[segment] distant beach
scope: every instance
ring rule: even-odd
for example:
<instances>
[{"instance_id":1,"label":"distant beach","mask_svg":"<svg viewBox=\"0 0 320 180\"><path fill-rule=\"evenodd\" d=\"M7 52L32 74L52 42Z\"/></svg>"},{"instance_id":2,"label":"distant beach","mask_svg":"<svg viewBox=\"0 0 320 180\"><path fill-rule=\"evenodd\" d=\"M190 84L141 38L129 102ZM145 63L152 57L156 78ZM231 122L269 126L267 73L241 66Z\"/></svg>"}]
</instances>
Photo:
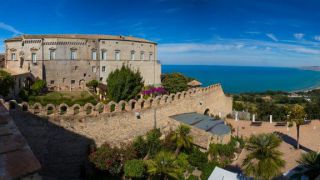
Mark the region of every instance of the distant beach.
<instances>
[{"instance_id":1,"label":"distant beach","mask_svg":"<svg viewBox=\"0 0 320 180\"><path fill-rule=\"evenodd\" d=\"M320 71L312 69L294 68L272 67L227 66L217 66L195 65L162 65L162 73L179 72L187 76L195 78L203 83L203 86L207 86L216 83L222 83L225 93L230 93L257 92L261 92L269 90L278 91L285 91L289 92L304 91L320 88Z\"/></svg>"}]
</instances>

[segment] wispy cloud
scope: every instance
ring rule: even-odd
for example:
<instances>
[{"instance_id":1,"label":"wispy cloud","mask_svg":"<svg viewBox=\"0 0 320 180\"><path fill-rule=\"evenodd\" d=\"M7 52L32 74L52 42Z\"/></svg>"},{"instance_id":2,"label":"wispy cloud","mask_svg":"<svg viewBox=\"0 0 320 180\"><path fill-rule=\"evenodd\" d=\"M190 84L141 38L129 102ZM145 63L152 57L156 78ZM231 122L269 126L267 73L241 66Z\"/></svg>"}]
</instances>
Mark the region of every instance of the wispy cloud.
<instances>
[{"instance_id":1,"label":"wispy cloud","mask_svg":"<svg viewBox=\"0 0 320 180\"><path fill-rule=\"evenodd\" d=\"M268 33L265 35L274 41L278 42L279 41L275 35L271 33Z\"/></svg>"},{"instance_id":2,"label":"wispy cloud","mask_svg":"<svg viewBox=\"0 0 320 180\"><path fill-rule=\"evenodd\" d=\"M295 33L293 36L298 40L302 40L304 38L305 34L301 33Z\"/></svg>"},{"instance_id":3,"label":"wispy cloud","mask_svg":"<svg viewBox=\"0 0 320 180\"><path fill-rule=\"evenodd\" d=\"M316 35L318 36L314 36L314 40L319 41L320 41L320 35Z\"/></svg>"},{"instance_id":4,"label":"wispy cloud","mask_svg":"<svg viewBox=\"0 0 320 180\"><path fill-rule=\"evenodd\" d=\"M0 29L2 29L10 32L13 33L14 37L16 35L23 34L23 33L12 26L4 23L2 22L0 22Z\"/></svg>"},{"instance_id":5,"label":"wispy cloud","mask_svg":"<svg viewBox=\"0 0 320 180\"><path fill-rule=\"evenodd\" d=\"M170 8L163 11L168 14L174 13L180 10L180 8Z\"/></svg>"}]
</instances>

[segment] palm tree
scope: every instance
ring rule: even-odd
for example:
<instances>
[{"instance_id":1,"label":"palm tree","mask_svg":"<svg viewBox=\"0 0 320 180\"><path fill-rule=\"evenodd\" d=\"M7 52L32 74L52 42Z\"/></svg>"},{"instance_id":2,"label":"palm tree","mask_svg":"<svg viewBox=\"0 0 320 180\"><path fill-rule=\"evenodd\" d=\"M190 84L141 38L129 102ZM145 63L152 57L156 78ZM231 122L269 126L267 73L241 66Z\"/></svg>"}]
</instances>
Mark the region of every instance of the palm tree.
<instances>
[{"instance_id":1,"label":"palm tree","mask_svg":"<svg viewBox=\"0 0 320 180\"><path fill-rule=\"evenodd\" d=\"M304 110L303 106L296 104L291 107L290 116L290 122L291 124L295 124L297 133L297 141L296 148L299 149L300 147L299 141L300 133L300 126L304 124L305 111Z\"/></svg>"},{"instance_id":2,"label":"palm tree","mask_svg":"<svg viewBox=\"0 0 320 180\"><path fill-rule=\"evenodd\" d=\"M253 176L257 179L270 179L280 174L281 173L280 169L285 166L285 161L281 157L282 153L277 149L282 141L277 135L273 134L261 134L257 135L252 135L249 139L246 145L246 149L250 152L249 153L244 160L242 165L244 168L245 173L249 176Z\"/></svg>"},{"instance_id":3,"label":"palm tree","mask_svg":"<svg viewBox=\"0 0 320 180\"><path fill-rule=\"evenodd\" d=\"M177 147L175 151L175 155L177 156L182 148L186 148L187 149L191 147L192 145L193 137L189 135L190 131L190 128L188 126L184 125L180 125L176 130L174 133L172 137L172 140L176 142Z\"/></svg>"},{"instance_id":4,"label":"palm tree","mask_svg":"<svg viewBox=\"0 0 320 180\"><path fill-rule=\"evenodd\" d=\"M314 152L310 152L308 153L304 153L298 161L299 165L300 164L299 168L299 172L293 176L295 176L300 177L304 175L309 177L311 179L315 179L320 176L320 153Z\"/></svg>"},{"instance_id":5,"label":"palm tree","mask_svg":"<svg viewBox=\"0 0 320 180\"><path fill-rule=\"evenodd\" d=\"M155 157L155 158L151 160L147 160L146 163L147 167L147 171L150 175L155 176L160 176L162 180L163 179L168 179L168 177L171 177L177 179L182 175L183 171L179 166L179 165L174 154L166 151L160 151Z\"/></svg>"}]
</instances>

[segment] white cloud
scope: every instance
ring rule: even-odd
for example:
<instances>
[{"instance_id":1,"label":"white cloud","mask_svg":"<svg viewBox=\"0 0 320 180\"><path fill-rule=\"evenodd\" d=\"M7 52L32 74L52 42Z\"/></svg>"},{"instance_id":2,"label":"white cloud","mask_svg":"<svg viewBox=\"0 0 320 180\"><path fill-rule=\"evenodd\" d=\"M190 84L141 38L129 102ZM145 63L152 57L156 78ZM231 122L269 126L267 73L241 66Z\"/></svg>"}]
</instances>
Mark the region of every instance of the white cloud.
<instances>
[{"instance_id":1,"label":"white cloud","mask_svg":"<svg viewBox=\"0 0 320 180\"><path fill-rule=\"evenodd\" d=\"M195 52L207 52L220 51L233 50L240 49L244 47L244 44L240 43L224 44L213 44L195 43L173 43L169 44L160 44L159 47L159 51L163 52L164 53L176 53Z\"/></svg>"},{"instance_id":2,"label":"white cloud","mask_svg":"<svg viewBox=\"0 0 320 180\"><path fill-rule=\"evenodd\" d=\"M269 33L265 35L274 41L278 42L279 41L275 35L271 33Z\"/></svg>"},{"instance_id":3,"label":"white cloud","mask_svg":"<svg viewBox=\"0 0 320 180\"><path fill-rule=\"evenodd\" d=\"M316 35L318 36L314 36L314 38L316 41L320 41L320 35Z\"/></svg>"},{"instance_id":4,"label":"white cloud","mask_svg":"<svg viewBox=\"0 0 320 180\"><path fill-rule=\"evenodd\" d=\"M12 26L4 23L2 22L0 22L0 29L2 29L13 33L14 37L15 35L24 34Z\"/></svg>"},{"instance_id":5,"label":"white cloud","mask_svg":"<svg viewBox=\"0 0 320 180\"><path fill-rule=\"evenodd\" d=\"M297 40L300 40L304 38L305 34L301 33L295 33L294 36Z\"/></svg>"}]
</instances>

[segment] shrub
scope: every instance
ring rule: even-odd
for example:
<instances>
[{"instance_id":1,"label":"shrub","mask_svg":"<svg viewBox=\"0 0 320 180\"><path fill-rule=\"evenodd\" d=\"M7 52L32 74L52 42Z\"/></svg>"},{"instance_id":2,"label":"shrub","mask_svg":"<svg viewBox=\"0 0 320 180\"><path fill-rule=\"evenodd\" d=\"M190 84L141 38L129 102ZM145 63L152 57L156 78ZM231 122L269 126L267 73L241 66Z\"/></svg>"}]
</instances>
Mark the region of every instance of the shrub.
<instances>
[{"instance_id":1,"label":"shrub","mask_svg":"<svg viewBox=\"0 0 320 180\"><path fill-rule=\"evenodd\" d=\"M117 69L114 71L110 73L107 79L107 87L108 91L107 92L108 98L116 102L118 102L121 100L127 100L127 101L136 97L141 91L144 85L143 79L139 71L135 72L131 70L128 66L123 65L121 69Z\"/></svg>"},{"instance_id":2,"label":"shrub","mask_svg":"<svg viewBox=\"0 0 320 180\"><path fill-rule=\"evenodd\" d=\"M211 162L209 163L204 165L204 167L200 170L202 171L201 175L201 179L208 179L214 169L218 164L219 166L219 163L217 162Z\"/></svg>"},{"instance_id":3,"label":"shrub","mask_svg":"<svg viewBox=\"0 0 320 180\"><path fill-rule=\"evenodd\" d=\"M193 148L188 158L189 163L193 166L200 168L198 169L203 169L205 165L206 164L208 163L207 154L202 152L197 148Z\"/></svg>"},{"instance_id":4,"label":"shrub","mask_svg":"<svg viewBox=\"0 0 320 180\"><path fill-rule=\"evenodd\" d=\"M96 151L92 152L89 156L90 161L99 169L102 170L107 171L111 174L115 175L120 173L125 162L136 157L136 153L133 148L131 144L125 145L121 145L122 148L115 147L111 147L109 144L105 143L105 144L101 145Z\"/></svg>"},{"instance_id":5,"label":"shrub","mask_svg":"<svg viewBox=\"0 0 320 180\"><path fill-rule=\"evenodd\" d=\"M143 161L142 160L132 159L134 160L130 160L125 163L124 168L124 173L126 177L136 178L140 178L143 177L143 176L145 172L145 166Z\"/></svg>"},{"instance_id":6,"label":"shrub","mask_svg":"<svg viewBox=\"0 0 320 180\"><path fill-rule=\"evenodd\" d=\"M46 86L46 82L42 80L39 79L37 80L32 84L31 88L30 88L33 95L38 95L44 90Z\"/></svg>"},{"instance_id":7,"label":"shrub","mask_svg":"<svg viewBox=\"0 0 320 180\"><path fill-rule=\"evenodd\" d=\"M187 90L188 89L188 85L187 84L190 80L190 78L188 78L183 75L179 73L170 73L172 74L167 74L163 75L162 80L162 84L166 91L167 91L170 93L175 93Z\"/></svg>"},{"instance_id":8,"label":"shrub","mask_svg":"<svg viewBox=\"0 0 320 180\"><path fill-rule=\"evenodd\" d=\"M14 85L15 81L14 83L14 78L8 73L4 71L0 70L0 95L5 96L7 96L8 95L10 90Z\"/></svg>"}]
</instances>

